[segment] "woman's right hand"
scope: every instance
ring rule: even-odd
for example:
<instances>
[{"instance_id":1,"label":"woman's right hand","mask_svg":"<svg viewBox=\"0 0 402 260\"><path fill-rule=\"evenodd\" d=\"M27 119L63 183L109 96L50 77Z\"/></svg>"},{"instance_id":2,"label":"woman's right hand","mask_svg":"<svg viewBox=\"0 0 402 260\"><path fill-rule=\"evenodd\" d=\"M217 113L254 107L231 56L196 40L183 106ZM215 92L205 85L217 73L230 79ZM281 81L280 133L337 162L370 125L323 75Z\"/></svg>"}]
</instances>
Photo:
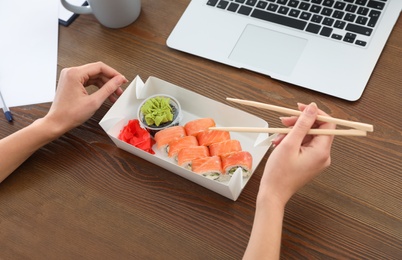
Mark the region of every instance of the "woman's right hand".
<instances>
[{"instance_id":1,"label":"woman's right hand","mask_svg":"<svg viewBox=\"0 0 402 260\"><path fill-rule=\"evenodd\" d=\"M282 118L282 122L285 126L292 127L291 133L284 135L280 135L273 142L276 147L270 156L266 164L260 186L259 196L259 200L270 199L284 207L293 194L326 168L330 165L331 160L330 155L331 147L334 136L330 135L306 135L311 128L330 129L335 129L335 124L316 121L317 115L329 116L319 109L314 102L309 105L299 105L299 109L304 112L298 117L288 117Z\"/></svg>"}]
</instances>

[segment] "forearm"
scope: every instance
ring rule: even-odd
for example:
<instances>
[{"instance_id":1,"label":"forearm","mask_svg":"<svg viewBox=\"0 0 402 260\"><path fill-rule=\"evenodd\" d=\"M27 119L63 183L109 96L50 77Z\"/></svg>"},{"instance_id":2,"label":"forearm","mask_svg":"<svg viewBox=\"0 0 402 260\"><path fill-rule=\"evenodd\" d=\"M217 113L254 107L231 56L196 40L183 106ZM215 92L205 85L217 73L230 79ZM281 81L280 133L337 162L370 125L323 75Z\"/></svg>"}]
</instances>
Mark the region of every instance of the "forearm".
<instances>
[{"instance_id":1,"label":"forearm","mask_svg":"<svg viewBox=\"0 0 402 260\"><path fill-rule=\"evenodd\" d=\"M63 129L58 129L50 120L43 118L37 120L30 125L0 140L0 183L30 156L37 150L46 144L59 137L63 133Z\"/></svg>"},{"instance_id":2,"label":"forearm","mask_svg":"<svg viewBox=\"0 0 402 260\"><path fill-rule=\"evenodd\" d=\"M260 191L257 199L257 203L253 226L249 242L243 259L279 259L280 253L281 238L284 213L284 206L271 198L269 194Z\"/></svg>"}]
</instances>

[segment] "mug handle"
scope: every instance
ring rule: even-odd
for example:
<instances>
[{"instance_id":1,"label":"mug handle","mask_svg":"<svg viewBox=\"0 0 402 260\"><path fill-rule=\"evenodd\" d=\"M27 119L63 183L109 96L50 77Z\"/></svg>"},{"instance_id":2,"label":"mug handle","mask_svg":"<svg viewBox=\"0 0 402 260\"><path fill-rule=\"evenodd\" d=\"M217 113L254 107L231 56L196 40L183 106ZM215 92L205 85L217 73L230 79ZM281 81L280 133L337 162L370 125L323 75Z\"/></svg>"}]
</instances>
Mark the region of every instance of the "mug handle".
<instances>
[{"instance_id":1,"label":"mug handle","mask_svg":"<svg viewBox=\"0 0 402 260\"><path fill-rule=\"evenodd\" d=\"M92 10L90 6L78 6L71 4L65 0L61 0L62 5L68 10L74 13L79 14L91 14L92 12Z\"/></svg>"}]
</instances>

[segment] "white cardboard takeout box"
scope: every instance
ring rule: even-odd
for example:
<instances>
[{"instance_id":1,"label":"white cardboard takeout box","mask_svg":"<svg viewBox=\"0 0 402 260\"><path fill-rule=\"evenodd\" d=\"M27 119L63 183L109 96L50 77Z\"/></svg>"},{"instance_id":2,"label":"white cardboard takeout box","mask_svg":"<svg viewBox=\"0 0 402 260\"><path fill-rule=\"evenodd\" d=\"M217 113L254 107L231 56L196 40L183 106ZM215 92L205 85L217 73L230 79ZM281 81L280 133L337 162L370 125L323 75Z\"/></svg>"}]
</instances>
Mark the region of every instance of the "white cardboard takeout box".
<instances>
[{"instance_id":1,"label":"white cardboard takeout box","mask_svg":"<svg viewBox=\"0 0 402 260\"><path fill-rule=\"evenodd\" d=\"M221 182L209 179L203 176L196 174L177 165L154 146L155 156L118 139L118 135L129 120L136 119L138 107L142 100L154 94L167 94L173 96L180 102L182 110L182 120L180 125L184 125L187 122L195 119L207 117L213 118L218 126L227 126L268 127L268 123L260 118L235 108L213 100L160 79L153 77L149 77L145 84L138 75L105 115L99 123L115 144L120 148L170 171L180 176L230 199L236 201L251 176L243 179L241 169L237 170L233 176L227 181ZM252 174L261 161L271 144L271 136L265 133L240 133L230 132L231 139L236 139L240 141L243 150L248 151L252 154L253 159Z\"/></svg>"}]
</instances>

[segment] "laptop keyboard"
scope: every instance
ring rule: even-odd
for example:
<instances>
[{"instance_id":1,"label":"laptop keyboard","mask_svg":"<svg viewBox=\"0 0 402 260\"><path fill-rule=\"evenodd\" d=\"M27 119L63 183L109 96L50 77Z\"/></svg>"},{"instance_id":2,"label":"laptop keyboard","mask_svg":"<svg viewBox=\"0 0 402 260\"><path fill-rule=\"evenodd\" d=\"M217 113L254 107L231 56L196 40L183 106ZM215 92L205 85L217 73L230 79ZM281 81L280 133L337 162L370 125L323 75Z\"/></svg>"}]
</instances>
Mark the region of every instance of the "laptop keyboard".
<instances>
[{"instance_id":1,"label":"laptop keyboard","mask_svg":"<svg viewBox=\"0 0 402 260\"><path fill-rule=\"evenodd\" d=\"M289 27L331 39L337 40L363 47L367 45L381 15L382 10L384 10L387 0L207 0L207 5L228 11L248 16Z\"/></svg>"}]
</instances>

